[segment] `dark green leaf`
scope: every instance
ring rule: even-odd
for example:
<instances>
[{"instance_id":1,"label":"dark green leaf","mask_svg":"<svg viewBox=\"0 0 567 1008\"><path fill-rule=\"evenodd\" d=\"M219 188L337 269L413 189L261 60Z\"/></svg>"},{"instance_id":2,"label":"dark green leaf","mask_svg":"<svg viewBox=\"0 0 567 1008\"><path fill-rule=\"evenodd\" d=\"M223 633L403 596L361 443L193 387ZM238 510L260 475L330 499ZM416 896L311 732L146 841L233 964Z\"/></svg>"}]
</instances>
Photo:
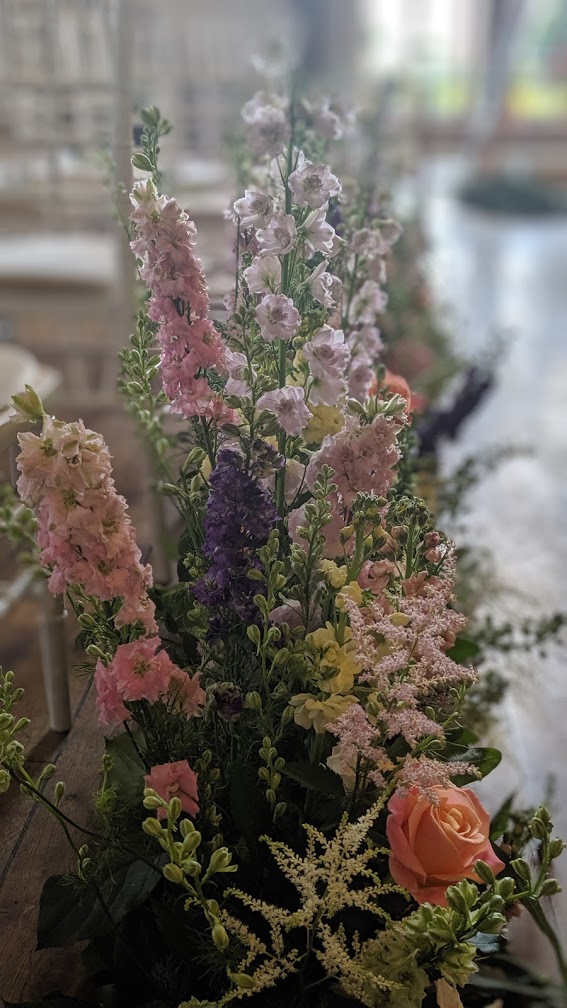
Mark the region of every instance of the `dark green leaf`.
<instances>
[{"instance_id":1,"label":"dark green leaf","mask_svg":"<svg viewBox=\"0 0 567 1008\"><path fill-rule=\"evenodd\" d=\"M479 646L475 641L459 636L451 649L447 651L447 655L454 661L459 664L463 664L471 659L475 658L478 654L480 650Z\"/></svg>"},{"instance_id":2,"label":"dark green leaf","mask_svg":"<svg viewBox=\"0 0 567 1008\"><path fill-rule=\"evenodd\" d=\"M110 756L111 762L108 779L110 785L116 793L119 800L124 807L132 807L137 805L141 808L144 784L143 778L146 771L131 736L126 732L111 739L106 739L106 753Z\"/></svg>"},{"instance_id":3,"label":"dark green leaf","mask_svg":"<svg viewBox=\"0 0 567 1008\"><path fill-rule=\"evenodd\" d=\"M344 787L340 777L327 767L317 764L307 762L305 763L287 763L281 773L299 783L308 789L317 791L321 794L344 797Z\"/></svg>"},{"instance_id":4,"label":"dark green leaf","mask_svg":"<svg viewBox=\"0 0 567 1008\"><path fill-rule=\"evenodd\" d=\"M113 870L100 885L99 889L108 912L104 910L101 902L93 886L65 876L53 876L45 883L40 899L37 949L66 945L111 932L129 911L144 902L161 878L161 872L140 861L134 861Z\"/></svg>"},{"instance_id":5,"label":"dark green leaf","mask_svg":"<svg viewBox=\"0 0 567 1008\"><path fill-rule=\"evenodd\" d=\"M507 827L515 798L515 793L512 793L504 802L492 818L490 830L490 839L495 840L502 836Z\"/></svg>"},{"instance_id":6,"label":"dark green leaf","mask_svg":"<svg viewBox=\"0 0 567 1008\"><path fill-rule=\"evenodd\" d=\"M449 763L454 760L463 761L471 764L479 770L481 777L487 776L500 762L502 758L501 752L497 749L493 747L476 747L467 749L450 756ZM462 786L478 779L479 778L471 774L465 775L455 775L452 779L457 786Z\"/></svg>"}]
</instances>

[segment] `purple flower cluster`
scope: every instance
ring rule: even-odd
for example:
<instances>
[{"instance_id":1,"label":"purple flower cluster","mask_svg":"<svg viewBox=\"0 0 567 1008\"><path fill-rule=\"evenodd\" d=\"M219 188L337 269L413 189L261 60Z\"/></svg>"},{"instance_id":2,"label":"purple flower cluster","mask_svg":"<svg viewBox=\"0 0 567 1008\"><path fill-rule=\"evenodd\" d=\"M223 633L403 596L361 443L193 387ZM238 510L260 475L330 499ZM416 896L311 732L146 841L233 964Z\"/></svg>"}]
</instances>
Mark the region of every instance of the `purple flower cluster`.
<instances>
[{"instance_id":1,"label":"purple flower cluster","mask_svg":"<svg viewBox=\"0 0 567 1008\"><path fill-rule=\"evenodd\" d=\"M252 623L258 614L252 598L261 588L259 582L248 578L247 570L258 565L255 552L266 543L270 532L279 518L269 493L244 469L244 461L240 454L232 449L224 448L219 452L216 466L210 477L211 490L204 524L205 536L203 551L211 563L208 573L196 582L192 591L197 599L208 606L229 610L242 619Z\"/></svg>"}]
</instances>

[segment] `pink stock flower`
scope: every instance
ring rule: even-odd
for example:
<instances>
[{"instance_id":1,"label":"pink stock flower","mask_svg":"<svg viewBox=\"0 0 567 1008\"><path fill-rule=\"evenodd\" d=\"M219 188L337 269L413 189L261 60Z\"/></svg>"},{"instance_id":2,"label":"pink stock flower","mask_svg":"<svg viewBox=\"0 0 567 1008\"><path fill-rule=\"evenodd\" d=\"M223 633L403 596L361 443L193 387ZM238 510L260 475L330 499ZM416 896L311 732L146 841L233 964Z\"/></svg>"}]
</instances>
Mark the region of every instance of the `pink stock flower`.
<instances>
[{"instance_id":1,"label":"pink stock flower","mask_svg":"<svg viewBox=\"0 0 567 1008\"><path fill-rule=\"evenodd\" d=\"M312 488L322 465L329 465L334 471L333 479L343 500L347 506L351 505L360 490L380 496L387 492L394 478L393 469L400 456L397 441L398 424L394 418L378 415L371 423L360 426L353 421L341 431L323 443L321 450L313 455L307 469L307 484Z\"/></svg>"},{"instance_id":2,"label":"pink stock flower","mask_svg":"<svg viewBox=\"0 0 567 1008\"><path fill-rule=\"evenodd\" d=\"M243 275L250 292L260 294L277 292L281 283L281 265L279 259L274 256L258 257L253 260L252 265L243 271Z\"/></svg>"},{"instance_id":3,"label":"pink stock flower","mask_svg":"<svg viewBox=\"0 0 567 1008\"><path fill-rule=\"evenodd\" d=\"M206 701L206 692L200 683L201 671L197 672L192 676L178 668L172 675L169 684L169 692L174 708L188 718L199 716Z\"/></svg>"},{"instance_id":4,"label":"pink stock flower","mask_svg":"<svg viewBox=\"0 0 567 1008\"><path fill-rule=\"evenodd\" d=\"M193 818L199 813L198 796L198 776L191 768L187 760L182 760L174 762L152 767L150 773L144 777L146 787L154 790L164 801L168 802L174 797L179 798L183 811ZM156 816L160 819L166 818L167 813L164 808L159 808Z\"/></svg>"},{"instance_id":5,"label":"pink stock flower","mask_svg":"<svg viewBox=\"0 0 567 1008\"><path fill-rule=\"evenodd\" d=\"M341 186L338 179L331 172L328 166L321 164L317 165L305 159L302 153L299 159L297 168L289 175L288 184L295 197L296 204L300 207L308 206L315 210L327 205L330 197L340 194Z\"/></svg>"},{"instance_id":6,"label":"pink stock flower","mask_svg":"<svg viewBox=\"0 0 567 1008\"><path fill-rule=\"evenodd\" d=\"M311 414L305 403L304 389L293 386L285 386L282 388L276 389L261 396L257 403L257 407L274 413L279 424L288 435L297 436L307 425L311 418Z\"/></svg>"},{"instance_id":7,"label":"pink stock flower","mask_svg":"<svg viewBox=\"0 0 567 1008\"><path fill-rule=\"evenodd\" d=\"M267 294L255 310L256 317L260 326L262 337L269 342L278 339L288 340L295 336L301 323L301 317L292 300L281 294Z\"/></svg>"},{"instance_id":8,"label":"pink stock flower","mask_svg":"<svg viewBox=\"0 0 567 1008\"><path fill-rule=\"evenodd\" d=\"M245 196L237 200L234 204L234 210L240 219L241 226L245 228L253 227L260 228L267 226L273 214L273 200L270 196L254 190L245 189Z\"/></svg>"},{"instance_id":9,"label":"pink stock flower","mask_svg":"<svg viewBox=\"0 0 567 1008\"><path fill-rule=\"evenodd\" d=\"M217 417L220 421L224 418L213 405L214 394L206 378L201 377L201 371L215 368L220 374L224 374L224 345L213 325L208 319L209 299L201 263L194 253L196 227L174 200L159 196L151 180L146 180L135 185L130 198L135 208L131 218L136 230L136 237L130 244L139 260L139 276L152 293L148 308L149 315L158 325L158 339L162 352L161 368L164 390L172 403L172 410L187 416Z\"/></svg>"},{"instance_id":10,"label":"pink stock flower","mask_svg":"<svg viewBox=\"0 0 567 1008\"><path fill-rule=\"evenodd\" d=\"M21 452L17 459L20 472L17 489L25 503L36 510L38 525L37 537L42 561L51 571L48 587L57 595L76 585L87 594L103 601L120 600L121 604L114 617L116 627L140 620L148 632L155 632L154 606L146 593L152 582L151 568L140 565L141 555L128 514L125 500L116 493L108 449L100 435L85 428L82 422L67 424L45 416L42 434L25 433L19 436Z\"/></svg>"},{"instance_id":11,"label":"pink stock flower","mask_svg":"<svg viewBox=\"0 0 567 1008\"><path fill-rule=\"evenodd\" d=\"M261 248L260 256L285 255L292 250L296 242L296 226L294 217L290 214L278 213L273 215L268 225L257 232L257 238Z\"/></svg>"}]
</instances>

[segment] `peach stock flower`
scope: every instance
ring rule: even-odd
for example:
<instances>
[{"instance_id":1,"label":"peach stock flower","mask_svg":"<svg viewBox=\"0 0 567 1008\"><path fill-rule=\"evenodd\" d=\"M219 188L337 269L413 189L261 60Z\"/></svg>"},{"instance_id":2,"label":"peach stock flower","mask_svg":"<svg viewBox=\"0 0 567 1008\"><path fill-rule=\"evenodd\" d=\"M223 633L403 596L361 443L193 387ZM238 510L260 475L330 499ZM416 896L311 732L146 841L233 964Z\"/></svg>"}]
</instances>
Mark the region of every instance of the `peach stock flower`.
<instances>
[{"instance_id":1,"label":"peach stock flower","mask_svg":"<svg viewBox=\"0 0 567 1008\"><path fill-rule=\"evenodd\" d=\"M154 766L145 778L145 786L154 790L167 803L174 795L180 799L182 808L191 818L199 813L197 781L197 774L191 769L187 760L180 761ZM157 810L158 818L162 819L166 817L166 811L163 807Z\"/></svg>"},{"instance_id":2,"label":"peach stock flower","mask_svg":"<svg viewBox=\"0 0 567 1008\"><path fill-rule=\"evenodd\" d=\"M466 878L480 881L473 868L478 860L486 861L497 875L505 867L495 854L489 840L489 816L473 791L468 788L434 786L432 790L438 802L433 805L424 794L412 788L405 796L395 794L388 803L389 814L385 828L392 853L389 860L390 870L396 882L406 888L418 903L428 902L446 907L446 888Z\"/></svg>"}]
</instances>

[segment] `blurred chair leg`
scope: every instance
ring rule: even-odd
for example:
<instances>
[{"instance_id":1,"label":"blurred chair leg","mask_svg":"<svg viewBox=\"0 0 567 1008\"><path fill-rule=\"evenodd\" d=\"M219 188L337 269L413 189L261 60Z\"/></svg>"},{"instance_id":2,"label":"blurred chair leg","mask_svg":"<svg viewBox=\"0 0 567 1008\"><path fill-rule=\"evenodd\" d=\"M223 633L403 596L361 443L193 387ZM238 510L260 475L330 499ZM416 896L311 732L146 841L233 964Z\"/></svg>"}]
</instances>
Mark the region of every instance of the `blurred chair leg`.
<instances>
[{"instance_id":1,"label":"blurred chair leg","mask_svg":"<svg viewBox=\"0 0 567 1008\"><path fill-rule=\"evenodd\" d=\"M41 604L39 619L39 631L43 678L48 710L50 729L56 732L68 732L72 725L69 684L69 656L65 629L66 613L62 596L53 596L49 590L46 582L42 582L38 588Z\"/></svg>"}]
</instances>

